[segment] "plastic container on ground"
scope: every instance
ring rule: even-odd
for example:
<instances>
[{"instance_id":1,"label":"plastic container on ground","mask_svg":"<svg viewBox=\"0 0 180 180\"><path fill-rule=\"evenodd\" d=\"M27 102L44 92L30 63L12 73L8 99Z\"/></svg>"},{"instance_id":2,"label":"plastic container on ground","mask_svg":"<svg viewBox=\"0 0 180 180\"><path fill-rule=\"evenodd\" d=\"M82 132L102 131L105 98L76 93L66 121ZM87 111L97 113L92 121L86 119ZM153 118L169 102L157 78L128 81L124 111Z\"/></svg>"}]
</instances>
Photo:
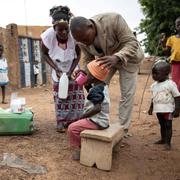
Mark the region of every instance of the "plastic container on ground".
<instances>
[{"instance_id":1,"label":"plastic container on ground","mask_svg":"<svg viewBox=\"0 0 180 180\"><path fill-rule=\"evenodd\" d=\"M19 134L23 135L28 134L32 134L34 130L33 113L29 109L25 109L25 111L24 112L19 114L11 112L7 111L9 110L0 109L0 135L19 135Z\"/></svg>"}]
</instances>

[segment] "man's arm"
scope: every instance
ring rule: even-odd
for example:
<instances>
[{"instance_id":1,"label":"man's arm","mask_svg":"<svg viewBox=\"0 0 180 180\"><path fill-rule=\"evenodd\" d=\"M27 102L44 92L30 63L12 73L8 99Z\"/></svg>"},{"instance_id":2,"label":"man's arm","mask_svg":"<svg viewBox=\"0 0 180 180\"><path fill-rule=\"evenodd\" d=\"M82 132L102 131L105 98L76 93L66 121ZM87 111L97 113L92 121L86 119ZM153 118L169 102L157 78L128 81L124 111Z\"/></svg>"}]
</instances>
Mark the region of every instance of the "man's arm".
<instances>
[{"instance_id":1,"label":"man's arm","mask_svg":"<svg viewBox=\"0 0 180 180\"><path fill-rule=\"evenodd\" d=\"M109 69L114 66L117 66L119 63L120 67L122 64L126 66L128 62L134 60L140 62L143 57L143 54L140 49L140 46L136 38L133 33L130 29L125 21L121 16L122 15L117 15L114 22L112 26L114 35L115 36L117 41L120 43L120 47L121 47L119 51L110 56L105 56L101 58L98 58L97 61L100 61L100 65L104 65L104 67Z\"/></svg>"},{"instance_id":2,"label":"man's arm","mask_svg":"<svg viewBox=\"0 0 180 180\"><path fill-rule=\"evenodd\" d=\"M133 33L130 29L125 20L119 15L118 15L116 19L115 26L114 25L114 30L116 37L119 42L121 42L121 47L120 51L114 54L116 56L120 58L121 63L126 65L128 61L133 59L137 59L138 51L140 47L139 43Z\"/></svg>"},{"instance_id":3,"label":"man's arm","mask_svg":"<svg viewBox=\"0 0 180 180\"><path fill-rule=\"evenodd\" d=\"M83 65L82 69L86 71L87 69L87 64L96 58L95 57L95 56L89 53L88 50L83 46L85 45L79 45L81 50L82 56L81 55L82 59L82 65Z\"/></svg>"}]
</instances>

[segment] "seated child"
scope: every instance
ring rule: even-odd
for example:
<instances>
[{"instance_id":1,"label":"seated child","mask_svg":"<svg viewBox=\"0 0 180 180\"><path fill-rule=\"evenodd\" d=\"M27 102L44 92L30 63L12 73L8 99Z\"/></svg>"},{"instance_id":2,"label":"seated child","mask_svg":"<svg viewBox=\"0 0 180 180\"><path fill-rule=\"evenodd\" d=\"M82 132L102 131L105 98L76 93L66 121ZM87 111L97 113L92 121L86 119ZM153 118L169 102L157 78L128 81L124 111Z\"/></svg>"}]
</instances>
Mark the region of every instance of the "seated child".
<instances>
[{"instance_id":1,"label":"seated child","mask_svg":"<svg viewBox=\"0 0 180 180\"><path fill-rule=\"evenodd\" d=\"M99 66L95 60L90 62L87 66L89 72L87 72L87 80L84 85L88 86L88 88L91 84L91 88L88 91L88 93L87 97L85 101L84 112L80 118L81 119L69 125L68 130L68 134L70 142L70 146L72 147L74 151L72 156L73 160L79 160L80 158L80 153L81 139L80 134L83 130L90 129L95 130L100 129L104 129L109 127L109 105L110 103L109 98L108 89L107 85L103 82L106 78L108 74L108 70L103 68Z\"/></svg>"},{"instance_id":2,"label":"seated child","mask_svg":"<svg viewBox=\"0 0 180 180\"><path fill-rule=\"evenodd\" d=\"M170 68L170 64L164 60L159 60L153 65L152 72L152 78L156 81L152 84L151 88L152 94L152 100L151 105L148 112L149 115L152 115L152 112L155 112L159 121L160 127L161 139L154 143L157 144L164 144L165 146L165 150L170 150L171 148L172 127L172 121L173 117L178 117L180 112L180 93L177 88L177 85L173 81L169 79Z\"/></svg>"}]
</instances>

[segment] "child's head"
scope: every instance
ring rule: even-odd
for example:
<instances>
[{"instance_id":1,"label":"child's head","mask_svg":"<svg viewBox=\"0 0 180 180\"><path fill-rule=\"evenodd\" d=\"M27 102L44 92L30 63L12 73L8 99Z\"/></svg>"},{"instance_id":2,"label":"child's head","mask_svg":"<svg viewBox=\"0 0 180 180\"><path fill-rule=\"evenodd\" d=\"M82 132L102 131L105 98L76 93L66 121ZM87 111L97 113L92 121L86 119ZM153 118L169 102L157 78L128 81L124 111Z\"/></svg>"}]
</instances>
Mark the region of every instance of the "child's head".
<instances>
[{"instance_id":1,"label":"child's head","mask_svg":"<svg viewBox=\"0 0 180 180\"><path fill-rule=\"evenodd\" d=\"M0 44L0 57L2 57L4 49L4 48L2 44Z\"/></svg>"},{"instance_id":2,"label":"child's head","mask_svg":"<svg viewBox=\"0 0 180 180\"><path fill-rule=\"evenodd\" d=\"M180 33L180 17L178 17L175 22L175 27L177 31L177 33Z\"/></svg>"},{"instance_id":3,"label":"child's head","mask_svg":"<svg viewBox=\"0 0 180 180\"><path fill-rule=\"evenodd\" d=\"M97 60L95 60L91 61L89 64L88 62L87 69L88 67L87 78L86 85L89 84L95 83L98 82L104 82L107 77L107 76L109 72L110 71L106 69L101 66L99 66L98 62L95 61Z\"/></svg>"},{"instance_id":4,"label":"child's head","mask_svg":"<svg viewBox=\"0 0 180 180\"><path fill-rule=\"evenodd\" d=\"M154 63L152 70L152 77L155 81L162 82L168 79L169 75L170 71L171 73L171 68L169 63L166 61L161 59L159 60L158 61Z\"/></svg>"}]
</instances>

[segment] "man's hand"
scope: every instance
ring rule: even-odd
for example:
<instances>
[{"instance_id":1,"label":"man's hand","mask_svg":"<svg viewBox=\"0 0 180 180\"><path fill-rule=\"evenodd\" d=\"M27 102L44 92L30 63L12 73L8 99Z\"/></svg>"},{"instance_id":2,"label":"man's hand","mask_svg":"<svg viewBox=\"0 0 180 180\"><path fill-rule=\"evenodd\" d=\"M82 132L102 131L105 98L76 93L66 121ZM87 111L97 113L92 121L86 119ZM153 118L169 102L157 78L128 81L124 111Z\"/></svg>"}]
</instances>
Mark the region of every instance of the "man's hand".
<instances>
[{"instance_id":1,"label":"man's hand","mask_svg":"<svg viewBox=\"0 0 180 180\"><path fill-rule=\"evenodd\" d=\"M104 56L97 59L95 60L100 63L98 64L101 66L102 64L102 67L109 69L115 66L120 62L121 62L120 58L114 55L110 56Z\"/></svg>"}]
</instances>

